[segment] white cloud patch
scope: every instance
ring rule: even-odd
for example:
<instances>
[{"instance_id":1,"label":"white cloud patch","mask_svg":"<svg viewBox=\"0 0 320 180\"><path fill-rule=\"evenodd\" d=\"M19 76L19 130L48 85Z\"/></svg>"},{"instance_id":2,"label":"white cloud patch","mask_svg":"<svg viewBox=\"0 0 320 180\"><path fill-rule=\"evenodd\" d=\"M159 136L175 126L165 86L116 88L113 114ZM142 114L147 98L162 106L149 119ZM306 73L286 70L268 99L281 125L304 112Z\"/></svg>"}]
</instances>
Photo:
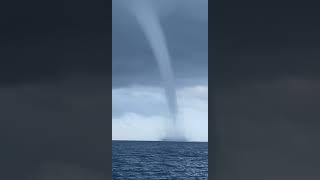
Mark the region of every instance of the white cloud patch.
<instances>
[{"instance_id":1,"label":"white cloud patch","mask_svg":"<svg viewBox=\"0 0 320 180\"><path fill-rule=\"evenodd\" d=\"M163 117L157 116L145 116L134 113L125 113L124 115L118 118L113 119L112 126L112 139L115 140L157 140L162 138L165 132L165 123L164 125L165 120Z\"/></svg>"},{"instance_id":2,"label":"white cloud patch","mask_svg":"<svg viewBox=\"0 0 320 180\"><path fill-rule=\"evenodd\" d=\"M166 123L169 121L168 116L168 112L162 89L149 87L136 86L136 87L113 89L112 95L113 101L112 140L159 140L165 135ZM182 118L182 126L189 141L208 141L208 90L207 86L192 86L190 87L178 89L178 96L180 115Z\"/></svg>"}]
</instances>

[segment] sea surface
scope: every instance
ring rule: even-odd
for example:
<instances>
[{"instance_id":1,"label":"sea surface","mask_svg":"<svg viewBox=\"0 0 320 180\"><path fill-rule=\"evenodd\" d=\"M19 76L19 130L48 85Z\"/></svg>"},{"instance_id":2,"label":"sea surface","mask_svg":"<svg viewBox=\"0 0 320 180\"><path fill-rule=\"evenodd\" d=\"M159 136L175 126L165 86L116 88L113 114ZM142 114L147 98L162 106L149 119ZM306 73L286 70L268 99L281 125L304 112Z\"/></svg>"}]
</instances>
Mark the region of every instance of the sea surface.
<instances>
[{"instance_id":1,"label":"sea surface","mask_svg":"<svg viewBox=\"0 0 320 180\"><path fill-rule=\"evenodd\" d=\"M113 180L181 180L190 180L195 179L200 180L204 180L208 179L208 143L196 142L154 142L132 141L112 141L112 166Z\"/></svg>"}]
</instances>

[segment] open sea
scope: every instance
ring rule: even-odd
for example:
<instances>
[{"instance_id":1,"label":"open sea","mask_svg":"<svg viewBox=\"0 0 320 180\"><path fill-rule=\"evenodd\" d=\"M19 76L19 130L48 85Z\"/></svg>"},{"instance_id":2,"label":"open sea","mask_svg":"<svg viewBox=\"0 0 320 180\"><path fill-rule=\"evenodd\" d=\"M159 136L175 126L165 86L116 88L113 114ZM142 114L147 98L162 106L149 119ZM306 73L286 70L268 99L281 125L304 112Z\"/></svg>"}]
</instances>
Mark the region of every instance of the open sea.
<instances>
[{"instance_id":1,"label":"open sea","mask_svg":"<svg viewBox=\"0 0 320 180\"><path fill-rule=\"evenodd\" d=\"M204 180L208 179L208 143L196 142L155 142L133 141L112 141L112 166L113 180L154 180L190 180L194 179L197 180Z\"/></svg>"}]
</instances>

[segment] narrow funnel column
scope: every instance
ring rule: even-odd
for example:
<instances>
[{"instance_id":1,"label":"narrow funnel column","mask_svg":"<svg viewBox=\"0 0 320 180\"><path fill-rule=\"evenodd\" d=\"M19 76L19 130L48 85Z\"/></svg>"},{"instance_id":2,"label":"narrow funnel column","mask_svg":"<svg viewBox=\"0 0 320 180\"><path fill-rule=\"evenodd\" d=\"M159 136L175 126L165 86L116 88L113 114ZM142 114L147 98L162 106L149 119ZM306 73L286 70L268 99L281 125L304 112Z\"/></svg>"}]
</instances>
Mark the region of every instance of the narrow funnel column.
<instances>
[{"instance_id":1,"label":"narrow funnel column","mask_svg":"<svg viewBox=\"0 0 320 180\"><path fill-rule=\"evenodd\" d=\"M178 124L178 110L176 92L175 88L174 75L172 69L170 57L165 38L159 19L155 11L152 7L147 1L143 0L137 0L132 3L132 9L134 14L146 37L152 49L158 64L159 69L162 77L166 96L169 109L172 121L170 124L168 136L167 140L182 140L183 134L177 126Z\"/></svg>"}]
</instances>

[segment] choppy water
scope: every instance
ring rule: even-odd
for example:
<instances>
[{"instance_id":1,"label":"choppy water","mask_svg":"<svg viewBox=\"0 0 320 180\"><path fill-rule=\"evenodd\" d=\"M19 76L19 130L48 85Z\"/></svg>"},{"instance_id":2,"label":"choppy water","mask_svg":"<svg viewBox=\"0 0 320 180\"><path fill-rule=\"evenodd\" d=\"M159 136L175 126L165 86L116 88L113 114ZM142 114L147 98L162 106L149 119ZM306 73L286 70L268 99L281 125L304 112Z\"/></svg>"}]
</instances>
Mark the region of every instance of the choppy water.
<instances>
[{"instance_id":1,"label":"choppy water","mask_svg":"<svg viewBox=\"0 0 320 180\"><path fill-rule=\"evenodd\" d=\"M189 179L187 180L197 179L201 180L208 179L208 143L186 142L150 142L128 141L113 141L112 146L112 163L113 167L112 171L113 175L113 180L150 180L154 179L161 180L177 180L182 180Z\"/></svg>"}]
</instances>

